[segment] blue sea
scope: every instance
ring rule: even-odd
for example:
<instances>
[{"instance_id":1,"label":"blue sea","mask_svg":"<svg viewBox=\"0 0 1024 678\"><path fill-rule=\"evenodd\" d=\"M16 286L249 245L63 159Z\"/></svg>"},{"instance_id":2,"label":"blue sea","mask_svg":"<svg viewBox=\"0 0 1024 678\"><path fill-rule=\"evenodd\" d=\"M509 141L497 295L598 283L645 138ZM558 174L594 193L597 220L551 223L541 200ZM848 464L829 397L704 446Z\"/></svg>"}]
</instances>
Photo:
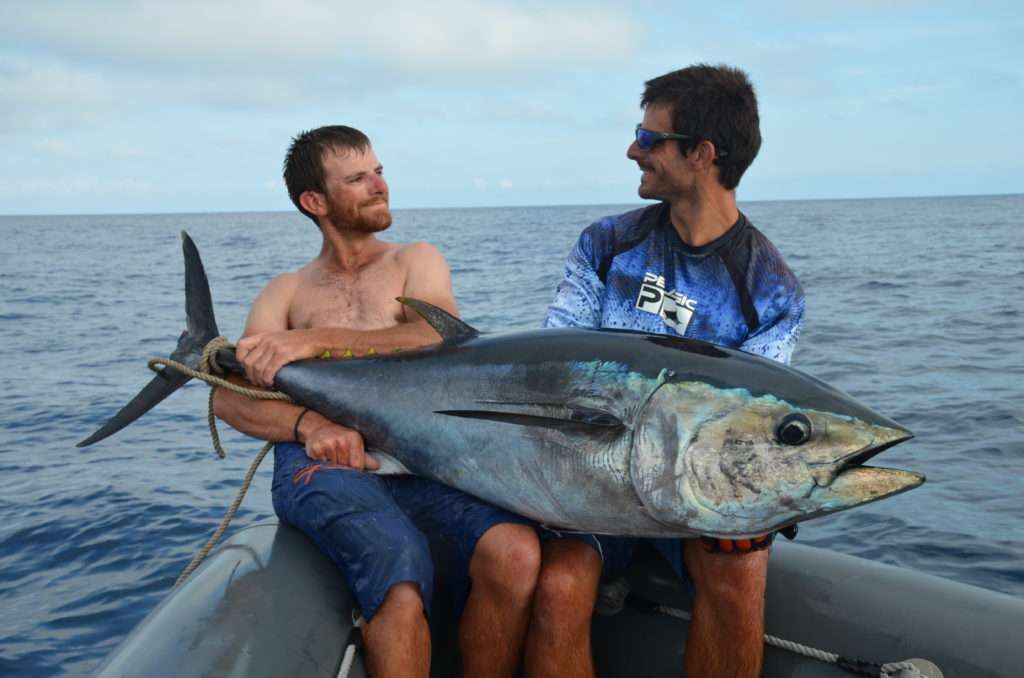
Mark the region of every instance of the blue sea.
<instances>
[{"instance_id":1,"label":"blue sea","mask_svg":"<svg viewBox=\"0 0 1024 678\"><path fill-rule=\"evenodd\" d=\"M81 451L74 444L96 429L150 378L145 360L171 351L184 322L180 230L191 233L204 256L222 333L237 339L251 301L273 273L296 268L318 252L319 234L310 222L290 212L121 216L0 217L0 423L5 434L0 449L0 676L78 675L93 668L166 594L232 499L259 443L225 430L226 461L213 455L205 423L207 388L191 384L116 437ZM929 481L912 493L804 524L798 540L1024 598L1024 196L743 203L740 207L779 248L804 284L808 300L806 324L793 364L845 391L910 428L918 437L887 452L875 463L923 472ZM495 332L539 327L578 231L600 216L633 208L628 205L489 209L398 210L387 239L433 241L448 258L463 317L481 330ZM272 518L267 461L233 525L233 529Z\"/></svg>"}]
</instances>

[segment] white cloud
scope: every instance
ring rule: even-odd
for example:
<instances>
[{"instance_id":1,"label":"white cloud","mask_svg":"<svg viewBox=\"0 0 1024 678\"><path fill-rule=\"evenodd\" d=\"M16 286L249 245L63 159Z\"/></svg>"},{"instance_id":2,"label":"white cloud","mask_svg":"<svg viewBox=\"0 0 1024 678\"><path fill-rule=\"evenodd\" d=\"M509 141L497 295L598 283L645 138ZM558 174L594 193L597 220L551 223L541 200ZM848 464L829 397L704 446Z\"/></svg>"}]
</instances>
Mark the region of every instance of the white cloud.
<instances>
[{"instance_id":1,"label":"white cloud","mask_svg":"<svg viewBox=\"0 0 1024 678\"><path fill-rule=\"evenodd\" d=\"M577 2L515 4L490 0L466 4L447 0L427 3L411 0L386 0L372 4L323 0L259 1L247 3L243 12L237 4L184 0L172 3L146 0L125 4L90 1L72 3L38 0L31 3L11 3L0 9L0 34L9 45L46 45L52 52L126 70L164 68L173 72L286 72L297 66L330 70L355 67L406 74L454 74L507 72L527 68L561 68L612 61L628 55L636 42L638 28L624 12Z\"/></svg>"},{"instance_id":2,"label":"white cloud","mask_svg":"<svg viewBox=\"0 0 1024 678\"><path fill-rule=\"evenodd\" d=\"M570 116L563 110L557 110L541 100L517 97L488 102L488 112L491 117L496 120L514 122L524 122L548 124L561 123L570 120Z\"/></svg>"},{"instance_id":3,"label":"white cloud","mask_svg":"<svg viewBox=\"0 0 1024 678\"><path fill-rule=\"evenodd\" d=\"M632 49L638 32L634 22L622 13L592 5L546 3L527 8L495 2L465 4L453 2L428 3L412 2L393 2L391 24L372 24L370 46L389 39L398 41L389 45L387 53L397 66L417 72L439 69L455 72L489 72L530 67L560 69L574 65L587 65L606 62L627 56Z\"/></svg>"},{"instance_id":4,"label":"white cloud","mask_svg":"<svg viewBox=\"0 0 1024 678\"><path fill-rule=\"evenodd\" d=\"M73 152L72 146L65 140L57 138L42 138L36 145L39 150L56 155L67 155Z\"/></svg>"},{"instance_id":5,"label":"white cloud","mask_svg":"<svg viewBox=\"0 0 1024 678\"><path fill-rule=\"evenodd\" d=\"M34 62L23 58L11 58L0 54L0 132L10 129L43 129L62 126L72 123L88 123L95 119L97 112L106 106L110 99L108 89L100 76L77 67L50 60Z\"/></svg>"},{"instance_id":6,"label":"white cloud","mask_svg":"<svg viewBox=\"0 0 1024 678\"><path fill-rule=\"evenodd\" d=\"M77 196L100 195L110 196L148 194L152 194L156 188L151 182L130 177L112 178L86 174L76 174L71 176L43 179L30 179L8 182L0 182L0 194L9 194L21 197L37 195Z\"/></svg>"},{"instance_id":7,"label":"white cloud","mask_svg":"<svg viewBox=\"0 0 1024 678\"><path fill-rule=\"evenodd\" d=\"M140 159L146 157L147 154L145 149L141 146L127 145L115 145L111 150L111 154L115 157L121 158Z\"/></svg>"},{"instance_id":8,"label":"white cloud","mask_svg":"<svg viewBox=\"0 0 1024 678\"><path fill-rule=\"evenodd\" d=\"M130 2L36 0L30 3L0 3L0 131L48 130L70 122L92 122L109 113L158 105L191 105L220 109L308 109L327 102L350 101L410 85L452 91L560 78L578 71L627 59L639 43L639 26L621 10L569 0L544 3L514 3L504 0L474 2L387 0L372 4L326 0L254 0L241 9L237 3L184 0L177 2L142 0ZM530 115L544 116L539 108Z\"/></svg>"},{"instance_id":9,"label":"white cloud","mask_svg":"<svg viewBox=\"0 0 1024 678\"><path fill-rule=\"evenodd\" d=\"M104 98L104 89L101 78L86 70L52 60L39 61L9 57L0 59L0 87L11 96L31 105L42 106L58 106L72 100L82 103L97 102Z\"/></svg>"}]
</instances>

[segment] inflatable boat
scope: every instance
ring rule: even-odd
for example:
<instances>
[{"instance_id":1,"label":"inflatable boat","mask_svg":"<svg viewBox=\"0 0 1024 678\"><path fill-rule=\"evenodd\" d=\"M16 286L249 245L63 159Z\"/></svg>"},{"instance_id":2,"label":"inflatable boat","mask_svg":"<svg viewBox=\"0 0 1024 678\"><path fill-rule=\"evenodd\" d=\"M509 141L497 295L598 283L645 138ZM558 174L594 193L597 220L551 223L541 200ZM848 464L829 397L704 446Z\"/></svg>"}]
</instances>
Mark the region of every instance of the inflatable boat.
<instances>
[{"instance_id":1,"label":"inflatable boat","mask_svg":"<svg viewBox=\"0 0 1024 678\"><path fill-rule=\"evenodd\" d=\"M130 676L213 676L361 678L367 675L354 630L358 614L340 573L303 535L284 525L269 523L242 529L216 551L182 585L173 590L105 660L94 675L103 678ZM955 678L1009 678L1024 675L1024 602L1014 597L809 546L776 542L770 562L766 608L766 635L819 650L824 660L769 644L765 652L764 677L794 678L862 675L888 663L923 657L924 674ZM655 554L640 552L628 578L603 597L593 623L593 648L599 677L681 676L690 597L676 576ZM440 575L432 615L433 656L431 676L457 677L459 664L454 616Z\"/></svg>"}]
</instances>

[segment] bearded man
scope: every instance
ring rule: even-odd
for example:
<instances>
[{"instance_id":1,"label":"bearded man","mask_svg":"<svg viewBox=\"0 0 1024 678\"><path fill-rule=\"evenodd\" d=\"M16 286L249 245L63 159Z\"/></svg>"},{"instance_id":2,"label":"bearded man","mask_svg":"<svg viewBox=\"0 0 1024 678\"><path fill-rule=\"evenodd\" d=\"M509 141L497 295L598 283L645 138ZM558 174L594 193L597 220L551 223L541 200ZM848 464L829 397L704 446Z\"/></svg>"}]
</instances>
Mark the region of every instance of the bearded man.
<instances>
[{"instance_id":1,"label":"bearded man","mask_svg":"<svg viewBox=\"0 0 1024 678\"><path fill-rule=\"evenodd\" d=\"M433 566L425 530L451 548L453 588L468 594L458 631L464 676L514 676L521 655L539 566L540 549L536 534L527 521L435 481L411 476L377 476L364 471L376 468L376 461L365 453L361 434L296 405L272 401L255 401L221 389L215 395L215 413L238 430L261 439L276 442L272 501L280 519L304 532L341 569L367 623L363 631L369 670L373 676L428 676L430 664L430 635L427 623L433 587ZM328 126L296 136L285 159L284 176L293 204L319 227L323 242L318 256L297 271L276 276L256 298L236 352L252 385L271 388L276 371L289 362L332 354L339 357L412 348L438 342L439 337L427 323L396 301L396 297L415 297L457 314L448 267L439 251L428 243L398 244L378 240L376 234L390 227L389 193L382 168L365 134L349 126Z\"/></svg>"}]
</instances>

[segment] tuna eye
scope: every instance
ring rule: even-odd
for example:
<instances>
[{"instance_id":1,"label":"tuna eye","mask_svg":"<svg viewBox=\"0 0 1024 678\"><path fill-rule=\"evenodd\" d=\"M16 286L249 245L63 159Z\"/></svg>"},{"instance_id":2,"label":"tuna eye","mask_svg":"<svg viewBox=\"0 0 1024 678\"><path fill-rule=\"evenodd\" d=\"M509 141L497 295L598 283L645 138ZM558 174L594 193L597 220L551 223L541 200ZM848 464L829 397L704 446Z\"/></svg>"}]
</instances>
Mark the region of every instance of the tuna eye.
<instances>
[{"instance_id":1,"label":"tuna eye","mask_svg":"<svg viewBox=\"0 0 1024 678\"><path fill-rule=\"evenodd\" d=\"M793 413L786 416L780 423L777 429L777 437L779 442L783 444L793 446L802 445L810 439L812 432L812 427L811 422L806 415L799 413Z\"/></svg>"}]
</instances>

